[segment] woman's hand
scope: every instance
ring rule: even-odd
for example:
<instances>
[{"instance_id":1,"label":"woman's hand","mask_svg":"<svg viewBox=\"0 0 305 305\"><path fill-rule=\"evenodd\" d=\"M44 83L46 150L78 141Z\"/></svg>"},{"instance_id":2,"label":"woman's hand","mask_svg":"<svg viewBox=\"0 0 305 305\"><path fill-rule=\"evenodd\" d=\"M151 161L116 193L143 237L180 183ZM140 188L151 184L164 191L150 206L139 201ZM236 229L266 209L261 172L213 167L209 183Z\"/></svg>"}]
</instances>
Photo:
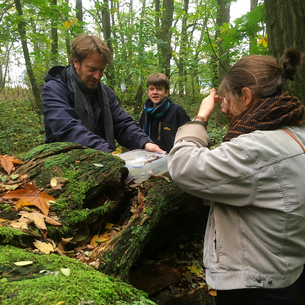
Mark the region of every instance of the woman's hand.
<instances>
[{"instance_id":1,"label":"woman's hand","mask_svg":"<svg viewBox=\"0 0 305 305\"><path fill-rule=\"evenodd\" d=\"M224 99L222 96L216 95L216 90L217 89L213 88L210 93L210 95L203 99L200 106L197 117L198 116L204 118L207 123L209 119L209 118L212 113L214 109L215 103L219 101Z\"/></svg>"}]
</instances>

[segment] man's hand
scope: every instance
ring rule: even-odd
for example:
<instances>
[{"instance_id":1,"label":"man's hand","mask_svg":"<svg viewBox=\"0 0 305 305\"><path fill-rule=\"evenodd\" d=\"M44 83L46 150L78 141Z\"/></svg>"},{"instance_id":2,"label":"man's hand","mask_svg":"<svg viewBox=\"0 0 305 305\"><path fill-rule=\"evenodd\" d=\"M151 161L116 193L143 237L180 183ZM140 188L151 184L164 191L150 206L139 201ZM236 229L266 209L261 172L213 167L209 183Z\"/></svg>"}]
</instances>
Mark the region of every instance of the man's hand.
<instances>
[{"instance_id":1,"label":"man's hand","mask_svg":"<svg viewBox=\"0 0 305 305\"><path fill-rule=\"evenodd\" d=\"M148 143L145 144L144 149L148 151L162 153L166 154L166 151L162 150L159 146L153 143L148 142Z\"/></svg>"}]
</instances>

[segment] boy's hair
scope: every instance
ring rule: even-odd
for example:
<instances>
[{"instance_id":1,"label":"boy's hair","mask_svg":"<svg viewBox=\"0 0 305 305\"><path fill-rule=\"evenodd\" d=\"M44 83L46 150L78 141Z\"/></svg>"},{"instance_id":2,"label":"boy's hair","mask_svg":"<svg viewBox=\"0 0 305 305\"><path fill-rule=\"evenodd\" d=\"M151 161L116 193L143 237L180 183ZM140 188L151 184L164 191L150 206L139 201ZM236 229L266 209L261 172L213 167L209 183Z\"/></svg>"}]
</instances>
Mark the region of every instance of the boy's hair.
<instances>
[{"instance_id":1,"label":"boy's hair","mask_svg":"<svg viewBox=\"0 0 305 305\"><path fill-rule=\"evenodd\" d=\"M74 58L80 62L81 63L87 56L92 54L95 50L96 51L100 54L103 59L104 63L109 64L112 62L112 55L109 49L106 44L102 39L97 36L92 35L92 36L85 34L81 34L81 35L74 39L71 46L71 51L70 58L72 63Z\"/></svg>"},{"instance_id":2,"label":"boy's hair","mask_svg":"<svg viewBox=\"0 0 305 305\"><path fill-rule=\"evenodd\" d=\"M169 90L169 80L165 74L159 73L153 73L149 75L146 81L147 87L149 87L149 85L152 85L158 88L164 88L166 92L167 91Z\"/></svg>"}]
</instances>

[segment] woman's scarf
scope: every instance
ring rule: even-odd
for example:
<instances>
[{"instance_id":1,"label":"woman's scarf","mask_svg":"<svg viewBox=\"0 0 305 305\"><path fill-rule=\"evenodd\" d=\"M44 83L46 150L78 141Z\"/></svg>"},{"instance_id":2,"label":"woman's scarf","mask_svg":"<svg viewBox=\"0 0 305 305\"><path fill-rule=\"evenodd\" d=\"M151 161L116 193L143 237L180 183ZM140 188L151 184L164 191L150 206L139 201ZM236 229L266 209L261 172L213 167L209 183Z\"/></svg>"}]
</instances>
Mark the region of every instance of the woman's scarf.
<instances>
[{"instance_id":1,"label":"woman's scarf","mask_svg":"<svg viewBox=\"0 0 305 305\"><path fill-rule=\"evenodd\" d=\"M143 107L143 110L145 114L144 122L143 127L143 131L149 136L150 136L151 126L151 117L149 116L153 116L159 118L163 116L168 110L170 107L170 99L166 97L165 97L163 101L156 107L153 107L153 102L149 99L147 99Z\"/></svg>"},{"instance_id":2,"label":"woman's scarf","mask_svg":"<svg viewBox=\"0 0 305 305\"><path fill-rule=\"evenodd\" d=\"M301 125L305 123L305 108L296 97L291 97L286 93L279 96L275 96L260 100L241 114L236 117L230 124L227 132L223 140L224 142L229 141L233 138L237 137L240 135L250 133L256 130L273 130L278 129L284 126Z\"/></svg>"}]
</instances>

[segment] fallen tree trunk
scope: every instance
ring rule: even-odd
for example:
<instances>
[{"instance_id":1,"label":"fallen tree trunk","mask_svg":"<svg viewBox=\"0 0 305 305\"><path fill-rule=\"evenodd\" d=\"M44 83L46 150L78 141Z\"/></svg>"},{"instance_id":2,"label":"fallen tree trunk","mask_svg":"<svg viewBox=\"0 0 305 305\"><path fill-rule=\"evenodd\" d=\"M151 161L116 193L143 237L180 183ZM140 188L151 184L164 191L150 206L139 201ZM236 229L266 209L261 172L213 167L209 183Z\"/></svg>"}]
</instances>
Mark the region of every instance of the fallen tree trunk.
<instances>
[{"instance_id":1,"label":"fallen tree trunk","mask_svg":"<svg viewBox=\"0 0 305 305\"><path fill-rule=\"evenodd\" d=\"M168 174L151 178L143 183L130 185L124 182L128 174L128 170L124 165L125 161L116 156L91 149L72 143L55 143L40 146L26 153L22 158L23 164L13 173L28 176L27 180L32 182L40 190L54 197L56 201L50 205L50 215L56 215L63 227L59 228L48 224L48 237L53 239L57 246L62 239L72 238L69 248L78 247L83 249L91 245L89 258L86 262L105 273L127 281L130 268L136 260L149 240L161 217L181 204L185 204L192 197L181 190L170 178ZM59 187L52 188L50 181L54 178L64 183ZM62 248L56 250L67 250Z\"/></svg>"}]
</instances>

